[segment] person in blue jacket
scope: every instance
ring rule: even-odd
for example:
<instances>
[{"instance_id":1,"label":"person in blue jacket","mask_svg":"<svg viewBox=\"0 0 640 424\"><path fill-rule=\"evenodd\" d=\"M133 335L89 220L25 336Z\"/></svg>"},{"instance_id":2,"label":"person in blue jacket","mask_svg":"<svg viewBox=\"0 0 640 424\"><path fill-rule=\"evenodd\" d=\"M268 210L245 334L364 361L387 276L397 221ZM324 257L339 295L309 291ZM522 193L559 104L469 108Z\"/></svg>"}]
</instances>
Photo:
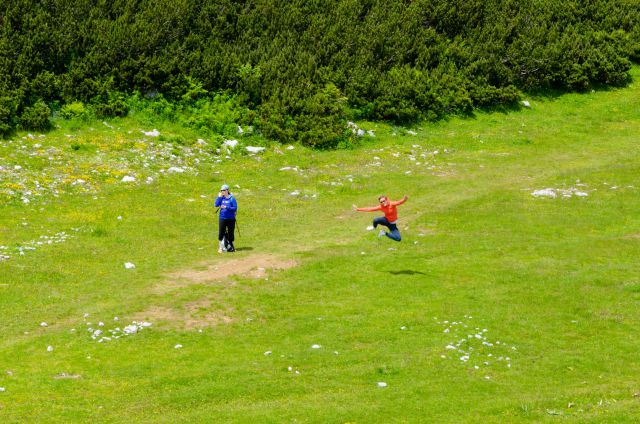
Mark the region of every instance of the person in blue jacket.
<instances>
[{"instance_id":1,"label":"person in blue jacket","mask_svg":"<svg viewBox=\"0 0 640 424\"><path fill-rule=\"evenodd\" d=\"M218 253L236 251L233 244L234 240L234 233L236 221L237 205L236 200L230 192L227 184L222 185L218 196L215 201L215 207L220 207L219 222L219 232L218 234L219 246Z\"/></svg>"}]
</instances>

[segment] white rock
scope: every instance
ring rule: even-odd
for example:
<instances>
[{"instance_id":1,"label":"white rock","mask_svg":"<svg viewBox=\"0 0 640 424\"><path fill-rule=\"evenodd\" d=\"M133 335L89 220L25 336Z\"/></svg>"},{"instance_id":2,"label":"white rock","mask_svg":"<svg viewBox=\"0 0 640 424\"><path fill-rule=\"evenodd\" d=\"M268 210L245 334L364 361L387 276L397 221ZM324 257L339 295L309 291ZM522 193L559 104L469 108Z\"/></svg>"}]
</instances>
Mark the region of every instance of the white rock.
<instances>
[{"instance_id":1,"label":"white rock","mask_svg":"<svg viewBox=\"0 0 640 424\"><path fill-rule=\"evenodd\" d=\"M383 388L387 387L387 383L385 382L378 382L377 385L378 387Z\"/></svg>"},{"instance_id":2,"label":"white rock","mask_svg":"<svg viewBox=\"0 0 640 424\"><path fill-rule=\"evenodd\" d=\"M223 146L229 147L229 148L233 149L237 146L238 142L237 140L226 140L225 142L224 140Z\"/></svg>"},{"instance_id":3,"label":"white rock","mask_svg":"<svg viewBox=\"0 0 640 424\"><path fill-rule=\"evenodd\" d=\"M548 189L538 190L534 191L534 192L530 194L535 197L547 197L556 198L557 196L556 192L552 189L550 188L546 188Z\"/></svg>"},{"instance_id":4,"label":"white rock","mask_svg":"<svg viewBox=\"0 0 640 424\"><path fill-rule=\"evenodd\" d=\"M182 168L178 167L171 167L166 171L169 173L183 173L186 171Z\"/></svg>"},{"instance_id":5,"label":"white rock","mask_svg":"<svg viewBox=\"0 0 640 424\"><path fill-rule=\"evenodd\" d=\"M123 332L126 334L133 334L137 333L138 329L138 326L134 324L133 324L125 327L124 326Z\"/></svg>"},{"instance_id":6,"label":"white rock","mask_svg":"<svg viewBox=\"0 0 640 424\"><path fill-rule=\"evenodd\" d=\"M5 388L4 387L0 387L0 392L5 392Z\"/></svg>"},{"instance_id":7,"label":"white rock","mask_svg":"<svg viewBox=\"0 0 640 424\"><path fill-rule=\"evenodd\" d=\"M268 351L264 352L264 355L267 356L272 354L272 351Z\"/></svg>"},{"instance_id":8,"label":"white rock","mask_svg":"<svg viewBox=\"0 0 640 424\"><path fill-rule=\"evenodd\" d=\"M48 352L52 352L54 350L53 346L48 346L47 349Z\"/></svg>"},{"instance_id":9,"label":"white rock","mask_svg":"<svg viewBox=\"0 0 640 424\"><path fill-rule=\"evenodd\" d=\"M310 347L313 349L320 349L321 347L321 345L315 344Z\"/></svg>"},{"instance_id":10,"label":"white rock","mask_svg":"<svg viewBox=\"0 0 640 424\"><path fill-rule=\"evenodd\" d=\"M49 325L45 322L41 322L40 325L42 327L46 327Z\"/></svg>"},{"instance_id":11,"label":"white rock","mask_svg":"<svg viewBox=\"0 0 640 424\"><path fill-rule=\"evenodd\" d=\"M135 264L128 262L127 261L124 265L125 268L128 269L133 269L135 268Z\"/></svg>"},{"instance_id":12,"label":"white rock","mask_svg":"<svg viewBox=\"0 0 640 424\"><path fill-rule=\"evenodd\" d=\"M146 136L157 137L160 135L159 131L156 129L151 130L153 131L142 131Z\"/></svg>"},{"instance_id":13,"label":"white rock","mask_svg":"<svg viewBox=\"0 0 640 424\"><path fill-rule=\"evenodd\" d=\"M173 347L176 349L179 349L183 347L181 344L177 344Z\"/></svg>"},{"instance_id":14,"label":"white rock","mask_svg":"<svg viewBox=\"0 0 640 424\"><path fill-rule=\"evenodd\" d=\"M127 175L122 178L121 182L134 182L136 181L135 177L129 176Z\"/></svg>"},{"instance_id":15,"label":"white rock","mask_svg":"<svg viewBox=\"0 0 640 424\"><path fill-rule=\"evenodd\" d=\"M247 146L246 145L246 150L252 153L257 153L261 152L265 150L265 147Z\"/></svg>"},{"instance_id":16,"label":"white rock","mask_svg":"<svg viewBox=\"0 0 640 424\"><path fill-rule=\"evenodd\" d=\"M293 145L289 145L286 149L287 150L293 150L295 147Z\"/></svg>"},{"instance_id":17,"label":"white rock","mask_svg":"<svg viewBox=\"0 0 640 424\"><path fill-rule=\"evenodd\" d=\"M530 107L530 105L529 101L523 100L522 102L523 106L528 107Z\"/></svg>"}]
</instances>

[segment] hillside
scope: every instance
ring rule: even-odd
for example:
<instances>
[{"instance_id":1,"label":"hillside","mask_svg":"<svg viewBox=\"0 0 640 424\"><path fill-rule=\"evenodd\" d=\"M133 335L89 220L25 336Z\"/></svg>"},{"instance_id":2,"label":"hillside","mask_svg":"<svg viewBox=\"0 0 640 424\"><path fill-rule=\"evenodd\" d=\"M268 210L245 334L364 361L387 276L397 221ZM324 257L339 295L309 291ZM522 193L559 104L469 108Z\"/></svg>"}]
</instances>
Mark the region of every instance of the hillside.
<instances>
[{"instance_id":1,"label":"hillside","mask_svg":"<svg viewBox=\"0 0 640 424\"><path fill-rule=\"evenodd\" d=\"M20 132L0 145L0 415L5 423L44 422L162 423L167 422L325 422L553 423L634 423L640 415L637 350L640 237L640 160L637 135L640 131L640 86L635 82L626 87L553 97L527 97L530 106L514 113L478 113L471 119L456 119L409 128L361 121L356 124L365 133L350 150L318 151L299 145L268 144L263 151L251 152L253 136L243 133L227 148L169 122L154 128L132 116L85 124L59 119L49 134ZM222 183L229 183L239 203L237 253L216 254L216 218L212 202ZM379 194L410 199L399 208L401 243L379 238L367 228L376 213L354 213L350 205L375 206Z\"/></svg>"}]
</instances>

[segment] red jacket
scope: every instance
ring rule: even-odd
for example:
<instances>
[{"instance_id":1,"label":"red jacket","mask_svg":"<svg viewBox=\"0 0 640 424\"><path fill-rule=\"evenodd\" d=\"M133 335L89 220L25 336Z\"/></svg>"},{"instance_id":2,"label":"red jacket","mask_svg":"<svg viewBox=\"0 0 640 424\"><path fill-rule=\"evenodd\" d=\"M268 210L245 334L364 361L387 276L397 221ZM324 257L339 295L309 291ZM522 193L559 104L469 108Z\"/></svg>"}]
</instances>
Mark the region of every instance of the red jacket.
<instances>
[{"instance_id":1,"label":"red jacket","mask_svg":"<svg viewBox=\"0 0 640 424\"><path fill-rule=\"evenodd\" d=\"M397 206L403 204L406 200L406 198L396 201L390 201L387 197L387 206L380 205L373 207L365 207L355 209L358 211L367 212L382 211L385 217L390 223L394 223L398 219L397 210Z\"/></svg>"}]
</instances>

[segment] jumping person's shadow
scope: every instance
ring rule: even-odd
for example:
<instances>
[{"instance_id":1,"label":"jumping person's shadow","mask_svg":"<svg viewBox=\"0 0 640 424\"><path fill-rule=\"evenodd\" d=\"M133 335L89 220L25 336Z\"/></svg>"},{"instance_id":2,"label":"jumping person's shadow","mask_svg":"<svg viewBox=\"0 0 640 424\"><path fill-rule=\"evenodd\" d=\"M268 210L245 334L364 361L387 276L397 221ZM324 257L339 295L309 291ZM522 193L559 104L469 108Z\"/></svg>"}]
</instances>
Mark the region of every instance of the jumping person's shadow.
<instances>
[{"instance_id":1,"label":"jumping person's shadow","mask_svg":"<svg viewBox=\"0 0 640 424\"><path fill-rule=\"evenodd\" d=\"M425 273L421 271L409 270L392 270L387 272L394 275L413 275L417 274L426 275Z\"/></svg>"}]
</instances>

